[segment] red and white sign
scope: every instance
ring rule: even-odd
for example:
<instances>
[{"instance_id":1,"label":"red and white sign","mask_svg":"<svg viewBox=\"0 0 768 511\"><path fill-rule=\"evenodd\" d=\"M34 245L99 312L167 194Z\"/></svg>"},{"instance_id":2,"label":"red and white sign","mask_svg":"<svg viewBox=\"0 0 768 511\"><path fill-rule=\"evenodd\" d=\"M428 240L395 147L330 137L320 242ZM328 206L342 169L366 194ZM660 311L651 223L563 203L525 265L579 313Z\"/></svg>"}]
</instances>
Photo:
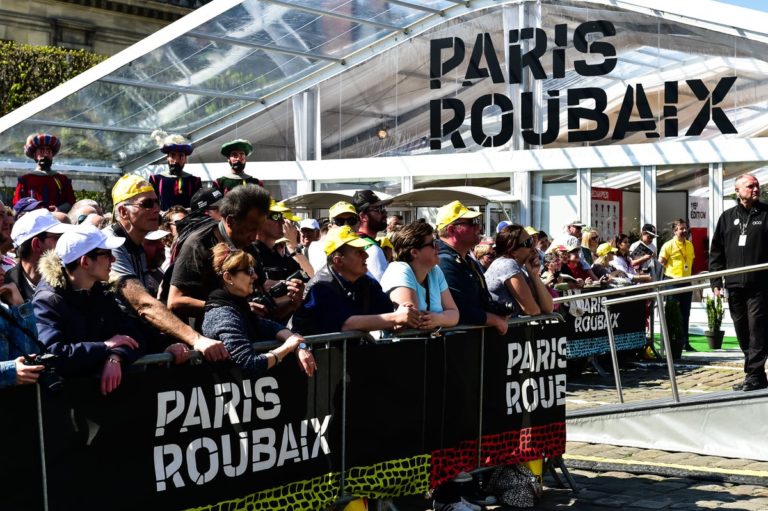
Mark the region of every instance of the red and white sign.
<instances>
[{"instance_id":1,"label":"red and white sign","mask_svg":"<svg viewBox=\"0 0 768 511\"><path fill-rule=\"evenodd\" d=\"M591 223L594 228L598 230L600 239L605 240L609 240L615 237L622 232L622 192L620 189L598 188L592 188L591 213Z\"/></svg>"}]
</instances>

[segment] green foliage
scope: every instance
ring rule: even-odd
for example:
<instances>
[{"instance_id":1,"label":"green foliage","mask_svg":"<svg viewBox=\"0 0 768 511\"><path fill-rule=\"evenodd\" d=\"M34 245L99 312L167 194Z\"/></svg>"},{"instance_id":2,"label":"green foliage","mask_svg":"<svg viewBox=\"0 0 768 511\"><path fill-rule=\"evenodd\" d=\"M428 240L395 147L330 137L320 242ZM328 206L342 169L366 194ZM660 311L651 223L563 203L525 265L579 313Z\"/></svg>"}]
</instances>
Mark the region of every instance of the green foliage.
<instances>
[{"instance_id":1,"label":"green foliage","mask_svg":"<svg viewBox=\"0 0 768 511\"><path fill-rule=\"evenodd\" d=\"M718 332L720 329L724 313L722 298L719 296L715 298L709 297L706 298L706 308L708 323L708 328L710 332Z\"/></svg>"},{"instance_id":2,"label":"green foliage","mask_svg":"<svg viewBox=\"0 0 768 511\"><path fill-rule=\"evenodd\" d=\"M0 44L0 117L8 113L108 58L107 57L80 50L68 50L59 48L22 45L8 42Z\"/></svg>"},{"instance_id":3,"label":"green foliage","mask_svg":"<svg viewBox=\"0 0 768 511\"><path fill-rule=\"evenodd\" d=\"M90 199L95 200L101 207L104 212L111 212L113 208L113 205L111 197L111 186L105 191L89 191L85 190L75 191L75 196L77 200Z\"/></svg>"}]
</instances>

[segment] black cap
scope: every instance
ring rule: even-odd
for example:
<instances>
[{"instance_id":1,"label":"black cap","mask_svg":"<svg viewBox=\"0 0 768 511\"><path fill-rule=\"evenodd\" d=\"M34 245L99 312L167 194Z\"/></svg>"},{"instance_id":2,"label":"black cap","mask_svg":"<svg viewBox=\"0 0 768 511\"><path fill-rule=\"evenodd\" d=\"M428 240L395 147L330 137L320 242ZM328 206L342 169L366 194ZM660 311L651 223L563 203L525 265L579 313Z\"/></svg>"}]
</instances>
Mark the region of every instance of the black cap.
<instances>
[{"instance_id":1,"label":"black cap","mask_svg":"<svg viewBox=\"0 0 768 511\"><path fill-rule=\"evenodd\" d=\"M654 225L650 224L644 224L641 231L642 233L646 233L650 234L655 237L657 237L656 228Z\"/></svg>"},{"instance_id":2,"label":"black cap","mask_svg":"<svg viewBox=\"0 0 768 511\"><path fill-rule=\"evenodd\" d=\"M385 200L380 200L378 196L371 190L357 190L353 196L352 203L355 207L358 213L365 211L372 207L385 206L391 203L393 199Z\"/></svg>"},{"instance_id":3,"label":"black cap","mask_svg":"<svg viewBox=\"0 0 768 511\"><path fill-rule=\"evenodd\" d=\"M193 195L190 202L191 214L197 214L202 212L209 208L217 205L223 199L224 195L218 189L212 188L209 189L201 188Z\"/></svg>"}]
</instances>

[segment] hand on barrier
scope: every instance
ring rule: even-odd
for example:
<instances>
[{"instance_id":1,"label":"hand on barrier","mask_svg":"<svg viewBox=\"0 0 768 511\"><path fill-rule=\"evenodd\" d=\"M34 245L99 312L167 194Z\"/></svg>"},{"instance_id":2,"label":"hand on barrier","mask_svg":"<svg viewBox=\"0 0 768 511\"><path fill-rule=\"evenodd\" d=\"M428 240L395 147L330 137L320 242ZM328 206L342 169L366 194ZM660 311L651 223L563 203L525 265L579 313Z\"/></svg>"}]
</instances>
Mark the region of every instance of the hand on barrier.
<instances>
[{"instance_id":1,"label":"hand on barrier","mask_svg":"<svg viewBox=\"0 0 768 511\"><path fill-rule=\"evenodd\" d=\"M419 323L419 329L433 329L437 327L434 323L434 316L429 312L419 312L420 316Z\"/></svg>"},{"instance_id":2,"label":"hand on barrier","mask_svg":"<svg viewBox=\"0 0 768 511\"><path fill-rule=\"evenodd\" d=\"M495 328L500 335L504 335L507 333L509 326L507 322L508 318L491 313L486 313L487 315L486 324Z\"/></svg>"},{"instance_id":3,"label":"hand on barrier","mask_svg":"<svg viewBox=\"0 0 768 511\"><path fill-rule=\"evenodd\" d=\"M403 326L413 328L420 328L420 313L414 305L410 303L404 303L399 306L395 312L395 324L398 326Z\"/></svg>"},{"instance_id":4,"label":"hand on barrier","mask_svg":"<svg viewBox=\"0 0 768 511\"><path fill-rule=\"evenodd\" d=\"M115 390L120 385L122 377L122 371L120 359L112 354L106 361L103 368L101 378L100 389L103 396Z\"/></svg>"},{"instance_id":5,"label":"hand on barrier","mask_svg":"<svg viewBox=\"0 0 768 511\"><path fill-rule=\"evenodd\" d=\"M16 376L16 384L19 385L36 383L41 373L45 367L42 365L25 365L23 357L19 357L15 360Z\"/></svg>"},{"instance_id":6,"label":"hand on barrier","mask_svg":"<svg viewBox=\"0 0 768 511\"><path fill-rule=\"evenodd\" d=\"M311 351L302 349L297 349L296 352L297 361L301 369L308 377L312 377L317 369L317 365L313 355Z\"/></svg>"},{"instance_id":7,"label":"hand on barrier","mask_svg":"<svg viewBox=\"0 0 768 511\"><path fill-rule=\"evenodd\" d=\"M174 364L179 365L186 363L190 357L190 349L186 344L182 343L176 343L169 346L165 349L165 352L172 354L174 358Z\"/></svg>"},{"instance_id":8,"label":"hand on barrier","mask_svg":"<svg viewBox=\"0 0 768 511\"><path fill-rule=\"evenodd\" d=\"M226 348L222 342L205 337L199 335L193 346L194 349L201 352L207 361L215 362L229 359L230 355Z\"/></svg>"},{"instance_id":9,"label":"hand on barrier","mask_svg":"<svg viewBox=\"0 0 768 511\"><path fill-rule=\"evenodd\" d=\"M115 335L103 343L110 349L113 349L122 346L126 346L132 349L140 348L138 342L129 336L123 335Z\"/></svg>"}]
</instances>

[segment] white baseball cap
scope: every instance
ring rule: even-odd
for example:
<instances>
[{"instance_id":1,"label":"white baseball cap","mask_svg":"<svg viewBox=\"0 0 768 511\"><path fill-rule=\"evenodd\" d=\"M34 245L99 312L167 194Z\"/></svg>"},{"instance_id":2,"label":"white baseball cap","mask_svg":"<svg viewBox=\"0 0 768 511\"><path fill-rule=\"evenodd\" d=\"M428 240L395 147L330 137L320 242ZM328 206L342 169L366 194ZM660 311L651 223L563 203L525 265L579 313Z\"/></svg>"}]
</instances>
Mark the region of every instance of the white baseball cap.
<instances>
[{"instance_id":1,"label":"white baseball cap","mask_svg":"<svg viewBox=\"0 0 768 511\"><path fill-rule=\"evenodd\" d=\"M169 232L161 229L157 229L159 230L152 231L147 234L146 233L145 239L151 241L161 240L171 233Z\"/></svg>"},{"instance_id":2,"label":"white baseball cap","mask_svg":"<svg viewBox=\"0 0 768 511\"><path fill-rule=\"evenodd\" d=\"M62 223L53 216L51 212L46 209L39 209L30 212L22 216L14 225L11 233L11 237L16 247L20 246L26 241L44 232L48 232L56 234L61 234L73 229L74 226Z\"/></svg>"},{"instance_id":3,"label":"white baseball cap","mask_svg":"<svg viewBox=\"0 0 768 511\"><path fill-rule=\"evenodd\" d=\"M299 229L308 229L319 230L320 226L317 220L313 219L309 218L311 219L305 219L301 221L299 225Z\"/></svg>"},{"instance_id":4,"label":"white baseball cap","mask_svg":"<svg viewBox=\"0 0 768 511\"><path fill-rule=\"evenodd\" d=\"M565 243L566 251L569 252L576 250L581 248L581 244L579 239L577 237L573 236L568 236L570 237L566 238Z\"/></svg>"},{"instance_id":5,"label":"white baseball cap","mask_svg":"<svg viewBox=\"0 0 768 511\"><path fill-rule=\"evenodd\" d=\"M112 250L121 246L125 243L125 238L113 236L108 236L96 227L90 224L81 224L63 234L57 242L55 252L65 265L70 263L78 259L96 248Z\"/></svg>"}]
</instances>

